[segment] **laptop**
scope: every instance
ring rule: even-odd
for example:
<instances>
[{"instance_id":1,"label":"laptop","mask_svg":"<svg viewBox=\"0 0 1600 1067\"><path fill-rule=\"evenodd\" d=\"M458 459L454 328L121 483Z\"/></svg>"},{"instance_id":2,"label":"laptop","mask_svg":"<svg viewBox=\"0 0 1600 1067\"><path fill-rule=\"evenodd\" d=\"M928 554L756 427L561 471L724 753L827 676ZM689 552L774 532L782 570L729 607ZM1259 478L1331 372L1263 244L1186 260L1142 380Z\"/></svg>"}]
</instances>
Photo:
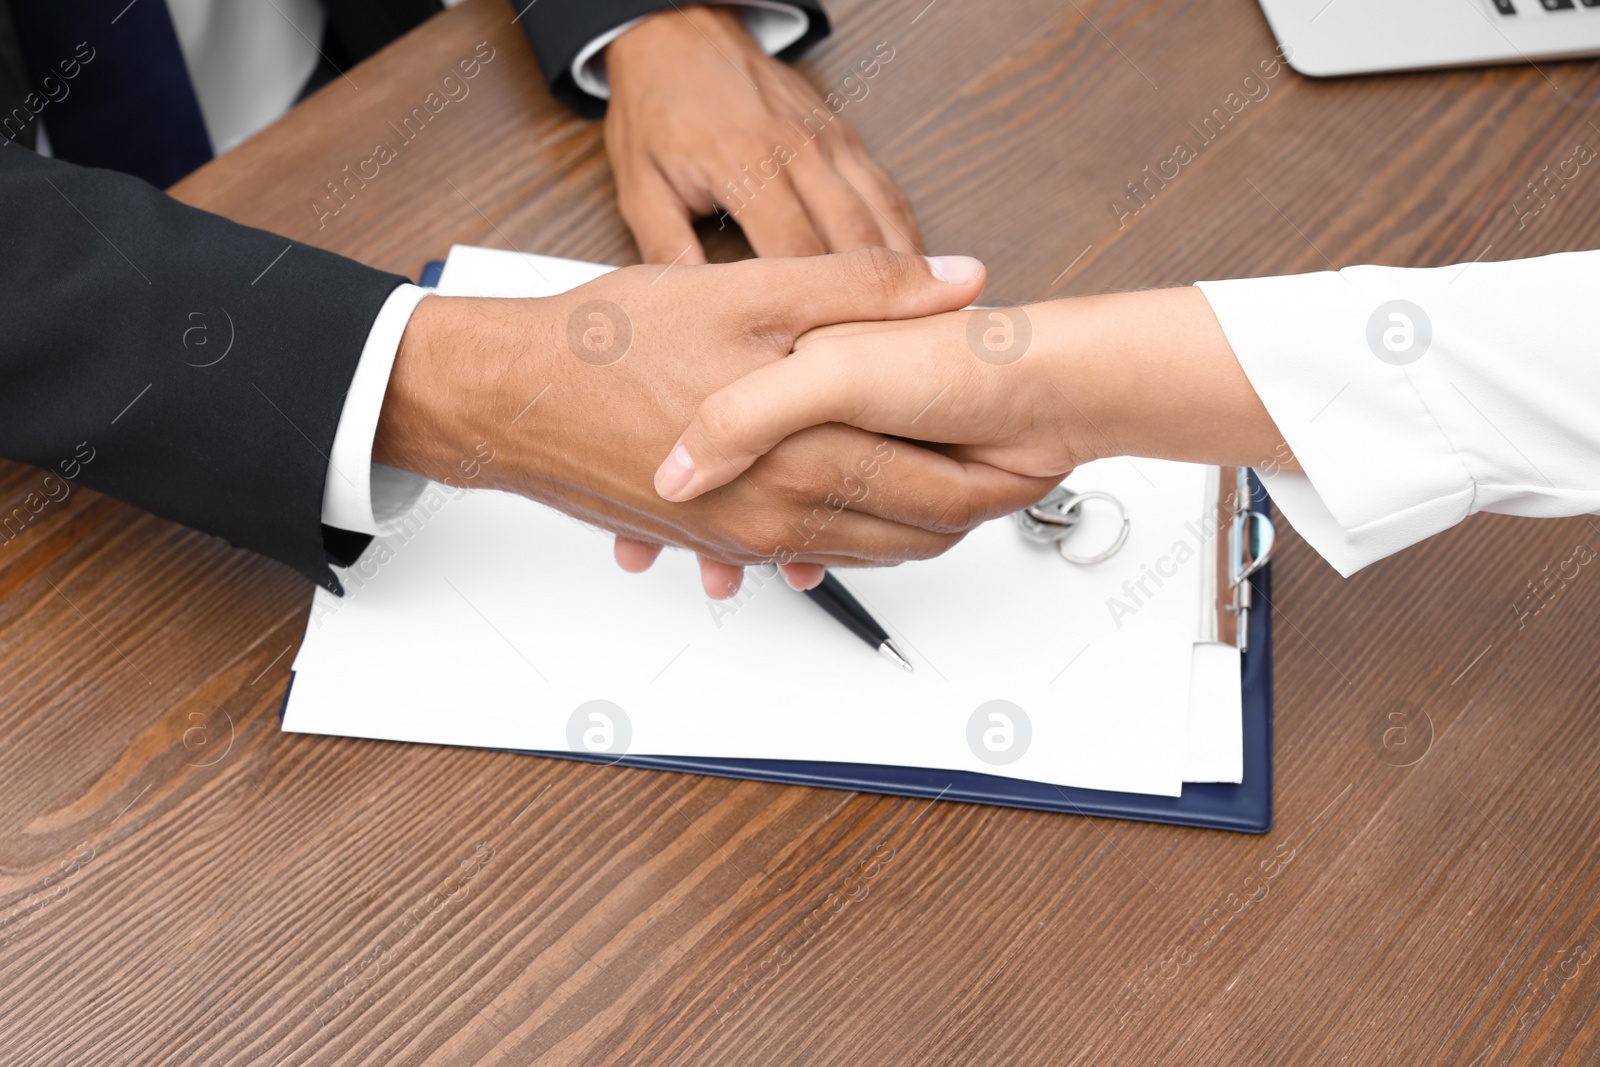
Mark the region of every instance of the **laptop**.
<instances>
[{"instance_id":1,"label":"laptop","mask_svg":"<svg viewBox=\"0 0 1600 1067\"><path fill-rule=\"evenodd\" d=\"M1308 76L1327 76L1545 60L1600 54L1600 0L1259 0L1290 66Z\"/></svg>"}]
</instances>

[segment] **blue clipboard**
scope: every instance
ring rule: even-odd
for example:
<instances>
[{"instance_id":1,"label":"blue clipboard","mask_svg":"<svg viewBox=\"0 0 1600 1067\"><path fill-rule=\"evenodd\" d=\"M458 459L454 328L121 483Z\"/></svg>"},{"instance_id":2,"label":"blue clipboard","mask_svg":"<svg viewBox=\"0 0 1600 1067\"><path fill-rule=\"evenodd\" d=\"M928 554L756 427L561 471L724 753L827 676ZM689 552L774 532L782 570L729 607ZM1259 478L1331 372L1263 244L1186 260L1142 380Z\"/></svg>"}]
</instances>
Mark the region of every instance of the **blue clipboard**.
<instances>
[{"instance_id":1,"label":"blue clipboard","mask_svg":"<svg viewBox=\"0 0 1600 1067\"><path fill-rule=\"evenodd\" d=\"M618 757L561 751L533 751L526 754L630 767L992 805L1258 833L1270 830L1272 814L1272 691L1270 610L1265 607L1269 593L1268 566L1252 580L1260 606L1250 612L1250 650L1243 655L1243 776L1240 784L1184 784L1181 797L1169 797L1068 787L971 772L846 763L712 758L633 756Z\"/></svg>"},{"instance_id":2,"label":"blue clipboard","mask_svg":"<svg viewBox=\"0 0 1600 1067\"><path fill-rule=\"evenodd\" d=\"M993 805L1256 833L1267 832L1272 821L1272 640L1269 565L1251 578L1257 605L1249 614L1249 650L1242 656L1243 736L1243 776L1240 784L1185 784L1179 798L1067 787L970 772L847 763L654 756L611 756L563 751L533 751L526 754L638 768ZM285 711L292 692L293 677L283 703Z\"/></svg>"},{"instance_id":3,"label":"blue clipboard","mask_svg":"<svg viewBox=\"0 0 1600 1067\"><path fill-rule=\"evenodd\" d=\"M934 799L1256 833L1266 833L1272 822L1272 721L1273 695L1270 563L1250 577L1254 604L1248 615L1248 650L1242 655L1243 775L1240 784L1185 784L1179 798L1068 787L971 772L832 762L654 756L614 756L562 751L530 751L525 754L619 766ZM432 262L422 272L422 285L436 285L443 263ZM1250 479L1253 500L1265 507L1266 492L1252 472ZM293 678L283 704L287 709Z\"/></svg>"}]
</instances>

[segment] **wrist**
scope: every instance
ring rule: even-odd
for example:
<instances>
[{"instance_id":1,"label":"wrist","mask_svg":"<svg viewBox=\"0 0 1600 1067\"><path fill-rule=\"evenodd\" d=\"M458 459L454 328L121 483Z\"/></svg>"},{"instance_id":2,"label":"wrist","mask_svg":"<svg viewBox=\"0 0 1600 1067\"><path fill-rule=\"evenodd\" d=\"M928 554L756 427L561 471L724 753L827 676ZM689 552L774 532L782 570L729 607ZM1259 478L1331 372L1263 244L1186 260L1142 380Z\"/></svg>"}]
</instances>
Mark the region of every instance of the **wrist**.
<instances>
[{"instance_id":1,"label":"wrist","mask_svg":"<svg viewBox=\"0 0 1600 1067\"><path fill-rule=\"evenodd\" d=\"M644 16L607 46L605 52L608 71L614 78L619 67L626 68L632 65L635 55L645 60L681 55L681 46L675 43L681 38L697 46L707 40L718 43L750 37L735 6L723 4L708 5L693 4L679 6Z\"/></svg>"},{"instance_id":2,"label":"wrist","mask_svg":"<svg viewBox=\"0 0 1600 1067\"><path fill-rule=\"evenodd\" d=\"M1093 458L1126 455L1202 463L1249 464L1271 453L1280 436L1237 360L1203 294L1193 286L1056 301L1038 306L1034 336L1043 340L1041 367L1058 402L1061 432L1082 443Z\"/></svg>"},{"instance_id":3,"label":"wrist","mask_svg":"<svg viewBox=\"0 0 1600 1067\"><path fill-rule=\"evenodd\" d=\"M514 361L503 358L506 352L544 353L551 351L552 340L540 326L543 316L514 315L519 327L515 340L502 340L496 335L511 311L546 303L538 300L498 300L429 296L417 305L403 335L392 369L373 442L372 461L414 472L442 483L459 477L461 464L479 454L493 427L507 425L514 412L501 411L505 402L498 387L503 376Z\"/></svg>"},{"instance_id":4,"label":"wrist","mask_svg":"<svg viewBox=\"0 0 1600 1067\"><path fill-rule=\"evenodd\" d=\"M1131 454L1127 439L1130 421L1125 398L1134 391L1126 378L1128 363L1111 356L1118 337L1109 327L1102 297L1060 299L1028 307L1035 347L1033 366L1035 405L1058 440L1066 442L1073 468L1100 458Z\"/></svg>"},{"instance_id":5,"label":"wrist","mask_svg":"<svg viewBox=\"0 0 1600 1067\"><path fill-rule=\"evenodd\" d=\"M430 296L418 303L404 331L389 378L373 443L372 462L436 478L439 473L440 441L445 431L443 424L444 413L433 402L441 390L440 371L435 354L435 340L442 336L441 321L451 313L450 299Z\"/></svg>"}]
</instances>

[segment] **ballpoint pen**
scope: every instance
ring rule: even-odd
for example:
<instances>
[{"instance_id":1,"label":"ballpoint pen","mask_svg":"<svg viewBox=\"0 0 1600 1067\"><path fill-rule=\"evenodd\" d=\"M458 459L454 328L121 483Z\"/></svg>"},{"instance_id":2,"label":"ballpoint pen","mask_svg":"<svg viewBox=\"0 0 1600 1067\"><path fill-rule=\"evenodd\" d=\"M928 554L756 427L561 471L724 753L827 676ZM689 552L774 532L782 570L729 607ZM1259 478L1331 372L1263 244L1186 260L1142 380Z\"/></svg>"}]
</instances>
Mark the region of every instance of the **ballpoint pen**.
<instances>
[{"instance_id":1,"label":"ballpoint pen","mask_svg":"<svg viewBox=\"0 0 1600 1067\"><path fill-rule=\"evenodd\" d=\"M886 631L830 571L825 573L820 584L804 592L808 597L852 632L887 658L909 671L914 669L912 663L896 646Z\"/></svg>"}]
</instances>

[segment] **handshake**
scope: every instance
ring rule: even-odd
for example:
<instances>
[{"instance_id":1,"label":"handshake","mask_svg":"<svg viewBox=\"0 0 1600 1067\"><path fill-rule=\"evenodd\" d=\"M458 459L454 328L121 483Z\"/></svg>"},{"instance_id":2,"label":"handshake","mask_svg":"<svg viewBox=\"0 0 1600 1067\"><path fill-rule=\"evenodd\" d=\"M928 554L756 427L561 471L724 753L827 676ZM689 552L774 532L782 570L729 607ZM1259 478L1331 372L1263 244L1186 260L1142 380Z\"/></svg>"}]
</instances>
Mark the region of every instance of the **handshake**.
<instances>
[{"instance_id":1,"label":"handshake","mask_svg":"<svg viewBox=\"0 0 1600 1067\"><path fill-rule=\"evenodd\" d=\"M391 376L374 445L374 461L442 480L487 442L497 455L486 485L531 497L617 534L616 560L629 571L646 569L666 543L697 551L707 594L717 598L737 593L744 565L776 560L797 589L816 584L825 566L879 566L939 555L980 523L1033 504L1081 462L1121 453L1222 463L1273 431L1199 290L1184 289L1059 301L999 312L968 308L984 288L985 267L967 256L931 258L872 248L832 255L723 264L625 267L556 297L530 299L427 298L410 319Z\"/></svg>"}]
</instances>

